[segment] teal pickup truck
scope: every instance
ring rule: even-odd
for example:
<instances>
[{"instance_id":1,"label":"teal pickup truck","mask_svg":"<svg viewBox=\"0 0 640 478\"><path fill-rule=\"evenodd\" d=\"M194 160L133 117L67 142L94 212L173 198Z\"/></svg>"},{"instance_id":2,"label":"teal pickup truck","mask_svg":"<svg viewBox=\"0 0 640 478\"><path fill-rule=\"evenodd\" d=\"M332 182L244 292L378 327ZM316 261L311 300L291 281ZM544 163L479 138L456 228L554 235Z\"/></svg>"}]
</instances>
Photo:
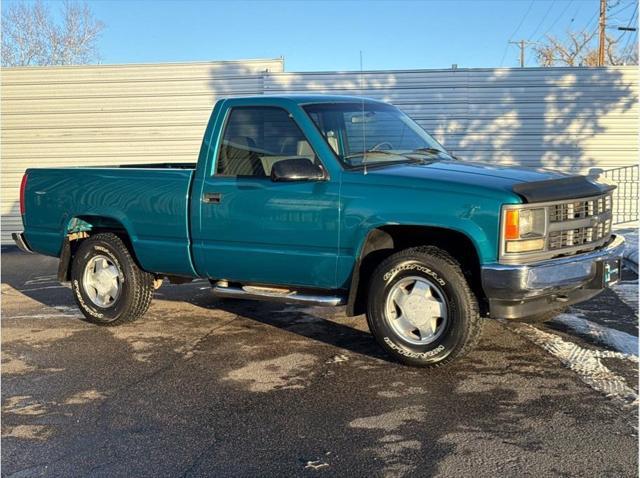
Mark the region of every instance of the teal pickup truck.
<instances>
[{"instance_id":1,"label":"teal pickup truck","mask_svg":"<svg viewBox=\"0 0 640 478\"><path fill-rule=\"evenodd\" d=\"M565 306L591 298L619 278L623 238L611 234L613 186L587 177L460 161L402 112L387 103L356 97L330 96L262 96L218 100L206 129L197 164L155 164L27 170L22 181L20 205L25 232L13 234L20 249L60 257L59 280L70 281L76 301L88 321L101 325L119 325L144 315L163 280L179 283L202 277L210 281L214 295L225 298L243 298L332 306L345 305L349 317L366 313L371 332L383 348L402 362L425 367L445 364L469 351L478 340L485 317L541 320Z\"/></svg>"}]
</instances>

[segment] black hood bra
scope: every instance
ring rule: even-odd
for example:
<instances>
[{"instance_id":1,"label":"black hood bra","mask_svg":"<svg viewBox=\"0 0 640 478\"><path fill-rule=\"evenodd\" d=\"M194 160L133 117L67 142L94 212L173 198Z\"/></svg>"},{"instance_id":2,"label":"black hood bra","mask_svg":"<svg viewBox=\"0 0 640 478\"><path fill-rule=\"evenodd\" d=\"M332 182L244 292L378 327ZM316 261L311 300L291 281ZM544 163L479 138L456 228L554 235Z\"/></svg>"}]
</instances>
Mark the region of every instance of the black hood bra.
<instances>
[{"instance_id":1,"label":"black hood bra","mask_svg":"<svg viewBox=\"0 0 640 478\"><path fill-rule=\"evenodd\" d=\"M598 182L596 179L585 176L572 176L570 177L562 178L531 182L522 183L514 185L512 190L521 197L528 203L556 201L581 198L601 195L614 190L616 186L609 184Z\"/></svg>"}]
</instances>

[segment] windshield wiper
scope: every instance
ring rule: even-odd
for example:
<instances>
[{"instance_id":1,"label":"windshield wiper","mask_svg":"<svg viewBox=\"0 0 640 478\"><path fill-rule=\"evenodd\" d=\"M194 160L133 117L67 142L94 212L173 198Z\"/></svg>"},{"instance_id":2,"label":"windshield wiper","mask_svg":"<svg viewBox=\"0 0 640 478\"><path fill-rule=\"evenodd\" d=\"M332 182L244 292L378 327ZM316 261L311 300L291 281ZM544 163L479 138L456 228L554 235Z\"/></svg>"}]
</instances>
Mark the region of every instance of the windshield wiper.
<instances>
[{"instance_id":1,"label":"windshield wiper","mask_svg":"<svg viewBox=\"0 0 640 478\"><path fill-rule=\"evenodd\" d=\"M401 164L431 164L435 160L430 160L423 158L414 158L404 157L401 159L391 161L387 161L367 162L366 165L367 168L375 168L388 167L395 166ZM364 168L365 164L360 164L354 165L347 163L349 168L355 170Z\"/></svg>"},{"instance_id":2,"label":"windshield wiper","mask_svg":"<svg viewBox=\"0 0 640 478\"><path fill-rule=\"evenodd\" d=\"M366 150L368 151L357 152L359 153L354 153L344 156L343 159L350 159L355 157L364 156L367 154L379 153L382 154L398 156L404 156L401 154L390 151L382 150Z\"/></svg>"},{"instance_id":3,"label":"windshield wiper","mask_svg":"<svg viewBox=\"0 0 640 478\"><path fill-rule=\"evenodd\" d=\"M440 154L444 154L451 157L453 156L451 155L445 151L437 148L427 147L423 147L425 148L418 148L414 150L412 150L412 153L421 153Z\"/></svg>"}]
</instances>

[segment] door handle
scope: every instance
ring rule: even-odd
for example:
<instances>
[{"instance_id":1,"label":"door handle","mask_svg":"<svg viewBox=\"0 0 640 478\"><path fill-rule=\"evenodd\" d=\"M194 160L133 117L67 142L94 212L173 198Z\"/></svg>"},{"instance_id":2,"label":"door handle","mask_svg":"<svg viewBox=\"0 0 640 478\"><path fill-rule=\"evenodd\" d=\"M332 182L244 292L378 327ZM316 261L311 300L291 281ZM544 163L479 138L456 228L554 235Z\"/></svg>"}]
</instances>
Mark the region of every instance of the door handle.
<instances>
[{"instance_id":1,"label":"door handle","mask_svg":"<svg viewBox=\"0 0 640 478\"><path fill-rule=\"evenodd\" d=\"M218 204L221 202L222 194L220 193L204 193L202 201L204 203L209 203Z\"/></svg>"}]
</instances>

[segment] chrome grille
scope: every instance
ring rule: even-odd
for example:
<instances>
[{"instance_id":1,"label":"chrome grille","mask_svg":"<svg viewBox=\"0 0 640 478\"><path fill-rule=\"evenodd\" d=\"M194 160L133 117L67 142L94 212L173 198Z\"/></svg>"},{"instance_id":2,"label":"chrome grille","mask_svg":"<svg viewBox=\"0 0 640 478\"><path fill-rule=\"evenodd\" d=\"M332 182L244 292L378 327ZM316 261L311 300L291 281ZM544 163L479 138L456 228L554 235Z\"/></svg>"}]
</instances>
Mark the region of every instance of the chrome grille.
<instances>
[{"instance_id":1,"label":"chrome grille","mask_svg":"<svg viewBox=\"0 0 640 478\"><path fill-rule=\"evenodd\" d=\"M551 205L548 209L549 213L549 232L547 246L547 250L554 251L561 249L581 246L598 245L597 243L611 236L612 221L611 217L612 205L611 193L603 196L576 201L574 200Z\"/></svg>"},{"instance_id":2,"label":"chrome grille","mask_svg":"<svg viewBox=\"0 0 640 478\"><path fill-rule=\"evenodd\" d=\"M549 220L551 223L584 218L604 213L612 210L612 203L611 194L579 201L571 201L550 206L549 211Z\"/></svg>"}]
</instances>

